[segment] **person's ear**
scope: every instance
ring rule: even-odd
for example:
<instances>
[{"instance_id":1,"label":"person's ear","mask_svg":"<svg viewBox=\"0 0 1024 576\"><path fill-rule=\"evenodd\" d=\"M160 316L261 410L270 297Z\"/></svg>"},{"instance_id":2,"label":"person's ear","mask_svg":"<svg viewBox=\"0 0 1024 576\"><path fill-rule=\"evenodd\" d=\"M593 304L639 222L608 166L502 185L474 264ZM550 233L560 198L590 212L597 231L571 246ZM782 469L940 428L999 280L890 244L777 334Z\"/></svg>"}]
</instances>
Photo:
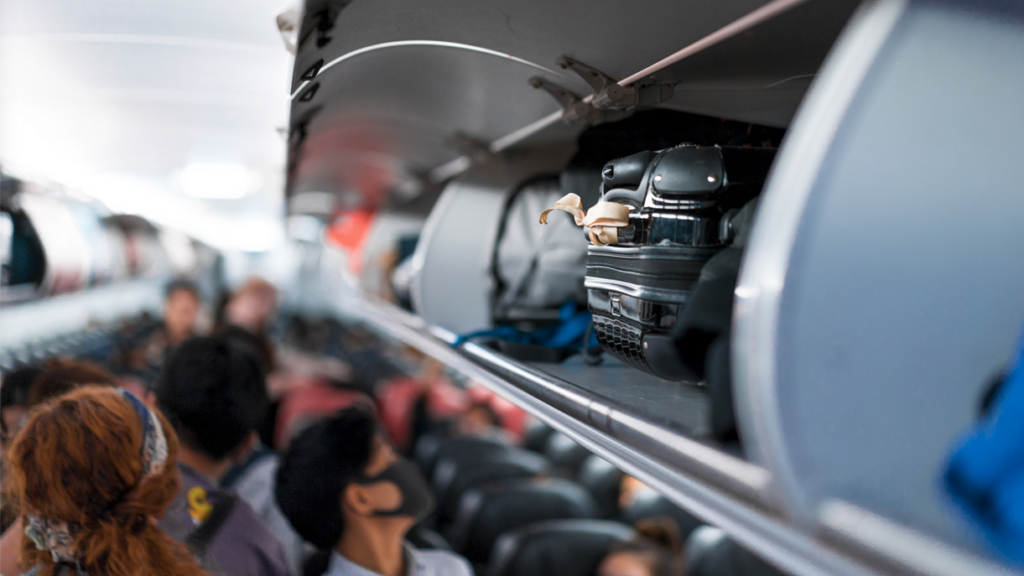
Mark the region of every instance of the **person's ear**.
<instances>
[{"instance_id":1,"label":"person's ear","mask_svg":"<svg viewBox=\"0 0 1024 576\"><path fill-rule=\"evenodd\" d=\"M374 512L374 508L369 491L363 486L353 483L349 483L342 492L342 507L360 516L369 516Z\"/></svg>"}]
</instances>

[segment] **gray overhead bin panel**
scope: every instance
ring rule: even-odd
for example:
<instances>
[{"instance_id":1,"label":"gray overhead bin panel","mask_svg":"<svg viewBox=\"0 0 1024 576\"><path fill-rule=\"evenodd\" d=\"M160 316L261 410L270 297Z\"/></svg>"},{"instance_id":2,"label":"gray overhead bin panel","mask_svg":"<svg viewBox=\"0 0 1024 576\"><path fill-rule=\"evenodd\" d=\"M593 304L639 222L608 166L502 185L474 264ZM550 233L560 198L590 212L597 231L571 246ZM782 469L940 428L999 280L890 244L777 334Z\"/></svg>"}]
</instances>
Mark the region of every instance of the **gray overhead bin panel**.
<instances>
[{"instance_id":1,"label":"gray overhead bin panel","mask_svg":"<svg viewBox=\"0 0 1024 576\"><path fill-rule=\"evenodd\" d=\"M1024 318L1024 107L1024 4L975 1L969 11L944 2L891 1L876 2L836 49L790 131L763 198L738 285L734 336L738 415L751 460L769 469L786 506L801 520L921 573L985 574L983 564L966 565L949 543L987 556L986 548L973 540L939 489L943 465L956 439L975 418L984 385L1007 363Z\"/></svg>"},{"instance_id":2,"label":"gray overhead bin panel","mask_svg":"<svg viewBox=\"0 0 1024 576\"><path fill-rule=\"evenodd\" d=\"M327 70L307 90L319 85L310 101L293 104L293 118L324 105L306 129L301 163L296 166L303 180L293 191L352 189L379 202L383 198L373 198L374 193L382 194L411 177L429 176L430 171L463 153L477 153L477 148L551 112L555 102L544 93L529 88L528 79L543 71L509 59L458 48L430 45L396 47L368 52ZM489 105L518 90L523 96L499 110ZM563 128L562 139L574 133Z\"/></svg>"},{"instance_id":3,"label":"gray overhead bin panel","mask_svg":"<svg viewBox=\"0 0 1024 576\"><path fill-rule=\"evenodd\" d=\"M289 144L289 194L313 191L351 192L376 204L384 203L391 190L410 181L440 183L463 170L484 151L498 152L517 144L572 140L581 128L560 123L561 107L548 93L530 85L534 76L584 98L595 92L574 70L559 68L558 59L567 55L627 86L652 83L672 86L659 106L776 126L787 125L827 52L857 4L856 0L696 0L683 3L667 0L634 3L611 0L425 0L413 3L394 0L307 0L293 79Z\"/></svg>"}]
</instances>

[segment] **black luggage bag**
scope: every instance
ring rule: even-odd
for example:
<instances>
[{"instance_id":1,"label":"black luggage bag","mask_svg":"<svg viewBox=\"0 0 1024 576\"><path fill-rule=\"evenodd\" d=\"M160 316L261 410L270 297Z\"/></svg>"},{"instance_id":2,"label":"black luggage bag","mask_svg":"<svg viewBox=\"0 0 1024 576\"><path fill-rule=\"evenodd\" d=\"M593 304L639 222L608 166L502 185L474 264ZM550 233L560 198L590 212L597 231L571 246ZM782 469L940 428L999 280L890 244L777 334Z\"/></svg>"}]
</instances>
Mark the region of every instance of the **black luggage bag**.
<instances>
[{"instance_id":1,"label":"black luggage bag","mask_svg":"<svg viewBox=\"0 0 1024 576\"><path fill-rule=\"evenodd\" d=\"M669 380L701 380L704 374L696 374L684 361L672 336L673 328L686 305L707 261L732 243L735 233L733 222L740 210L760 193L775 154L775 149L684 145L656 152L643 152L607 163L602 174L603 202L617 202L629 207L629 224L618 228L615 243L589 246L585 282L596 335L603 348L626 363L644 371Z\"/></svg>"}]
</instances>

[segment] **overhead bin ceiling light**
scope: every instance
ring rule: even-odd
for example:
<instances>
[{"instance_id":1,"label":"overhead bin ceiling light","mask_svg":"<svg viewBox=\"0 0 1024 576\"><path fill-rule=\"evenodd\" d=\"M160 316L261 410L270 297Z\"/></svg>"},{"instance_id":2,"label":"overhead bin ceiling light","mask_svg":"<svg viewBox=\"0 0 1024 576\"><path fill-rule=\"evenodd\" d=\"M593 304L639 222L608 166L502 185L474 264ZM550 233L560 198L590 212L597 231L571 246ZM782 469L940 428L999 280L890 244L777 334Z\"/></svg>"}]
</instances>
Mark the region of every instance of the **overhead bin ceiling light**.
<instances>
[{"instance_id":1,"label":"overhead bin ceiling light","mask_svg":"<svg viewBox=\"0 0 1024 576\"><path fill-rule=\"evenodd\" d=\"M183 168L180 179L182 191L189 197L204 199L239 199L245 196L256 188L256 178L243 166L236 164L194 163Z\"/></svg>"}]
</instances>

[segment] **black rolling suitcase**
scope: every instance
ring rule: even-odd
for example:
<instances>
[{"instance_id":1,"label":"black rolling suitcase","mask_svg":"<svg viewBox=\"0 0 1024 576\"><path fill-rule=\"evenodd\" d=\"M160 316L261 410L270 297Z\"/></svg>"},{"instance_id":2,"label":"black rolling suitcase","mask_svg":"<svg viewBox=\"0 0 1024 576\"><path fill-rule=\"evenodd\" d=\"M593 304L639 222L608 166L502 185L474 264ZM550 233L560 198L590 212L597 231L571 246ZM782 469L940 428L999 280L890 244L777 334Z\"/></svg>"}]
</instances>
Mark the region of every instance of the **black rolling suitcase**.
<instances>
[{"instance_id":1,"label":"black rolling suitcase","mask_svg":"<svg viewBox=\"0 0 1024 576\"><path fill-rule=\"evenodd\" d=\"M775 153L775 149L683 145L656 152L643 152L607 163L602 174L602 201L628 206L628 222L622 219L611 234L599 235L588 249L586 286L596 334L604 350L638 369L671 380L704 379L683 360L672 333L707 262L733 242L734 220L742 208L760 193Z\"/></svg>"}]
</instances>

